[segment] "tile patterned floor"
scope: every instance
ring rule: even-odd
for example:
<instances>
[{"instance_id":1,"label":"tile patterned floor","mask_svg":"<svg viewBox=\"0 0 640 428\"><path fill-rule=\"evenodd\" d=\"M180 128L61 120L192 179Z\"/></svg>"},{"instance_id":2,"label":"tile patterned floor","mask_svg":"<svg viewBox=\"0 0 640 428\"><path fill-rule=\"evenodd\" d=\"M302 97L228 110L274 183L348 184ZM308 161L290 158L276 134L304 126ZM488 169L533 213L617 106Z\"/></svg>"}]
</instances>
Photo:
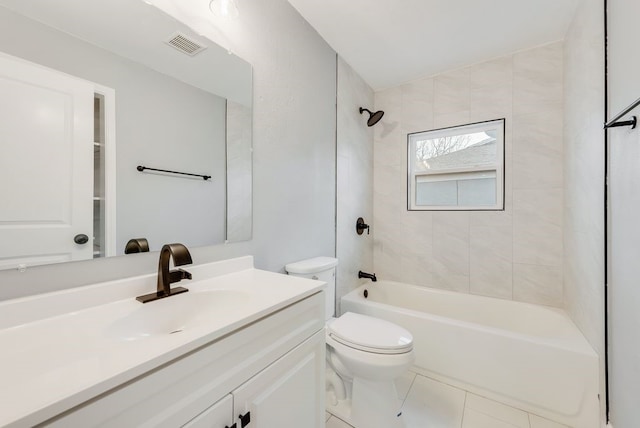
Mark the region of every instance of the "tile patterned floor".
<instances>
[{"instance_id":1,"label":"tile patterned floor","mask_svg":"<svg viewBox=\"0 0 640 428\"><path fill-rule=\"evenodd\" d=\"M569 428L565 426L485 398L417 374L410 372L397 381L397 387L399 396L404 399L403 412L407 428ZM326 428L353 428L341 420L327 413Z\"/></svg>"}]
</instances>

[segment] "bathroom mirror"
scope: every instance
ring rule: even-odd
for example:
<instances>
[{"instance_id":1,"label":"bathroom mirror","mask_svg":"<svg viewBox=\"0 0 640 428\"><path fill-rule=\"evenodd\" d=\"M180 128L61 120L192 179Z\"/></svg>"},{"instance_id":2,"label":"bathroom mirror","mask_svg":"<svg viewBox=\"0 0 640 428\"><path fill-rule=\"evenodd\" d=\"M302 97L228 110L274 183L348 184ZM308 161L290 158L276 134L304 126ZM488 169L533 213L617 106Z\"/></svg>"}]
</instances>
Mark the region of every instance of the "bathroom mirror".
<instances>
[{"instance_id":1,"label":"bathroom mirror","mask_svg":"<svg viewBox=\"0 0 640 428\"><path fill-rule=\"evenodd\" d=\"M151 251L158 251L164 243L179 242L191 247L251 239L251 193L252 69L251 65L142 0L0 0L0 122L0 201L0 270L36 265L123 255L129 239L146 238Z\"/></svg>"}]
</instances>

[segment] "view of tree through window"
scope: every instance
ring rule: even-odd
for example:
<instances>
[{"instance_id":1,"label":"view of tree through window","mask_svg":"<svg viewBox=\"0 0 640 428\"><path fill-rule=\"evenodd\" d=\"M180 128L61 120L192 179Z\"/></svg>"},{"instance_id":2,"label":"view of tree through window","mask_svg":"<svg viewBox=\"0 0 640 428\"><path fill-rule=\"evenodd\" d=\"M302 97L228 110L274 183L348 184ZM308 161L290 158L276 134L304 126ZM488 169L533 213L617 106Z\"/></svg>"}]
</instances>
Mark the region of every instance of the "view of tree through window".
<instances>
[{"instance_id":1,"label":"view of tree through window","mask_svg":"<svg viewBox=\"0 0 640 428\"><path fill-rule=\"evenodd\" d=\"M409 200L411 209L502 209L503 154L504 138L504 120L498 120L445 129L409 134L410 188Z\"/></svg>"}]
</instances>

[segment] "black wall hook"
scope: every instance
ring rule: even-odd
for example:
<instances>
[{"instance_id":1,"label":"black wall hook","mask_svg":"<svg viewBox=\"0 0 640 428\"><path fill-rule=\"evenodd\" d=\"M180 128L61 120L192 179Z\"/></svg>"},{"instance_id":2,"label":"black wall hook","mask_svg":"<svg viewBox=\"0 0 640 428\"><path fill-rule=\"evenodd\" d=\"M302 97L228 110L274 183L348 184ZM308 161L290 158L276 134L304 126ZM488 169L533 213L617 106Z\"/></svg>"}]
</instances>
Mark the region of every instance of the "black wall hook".
<instances>
[{"instance_id":1,"label":"black wall hook","mask_svg":"<svg viewBox=\"0 0 640 428\"><path fill-rule=\"evenodd\" d=\"M636 116L632 116L631 120L613 122L605 125L605 129L612 128L616 127L629 126L632 128L630 129L635 129L637 124L637 118Z\"/></svg>"},{"instance_id":2,"label":"black wall hook","mask_svg":"<svg viewBox=\"0 0 640 428\"><path fill-rule=\"evenodd\" d=\"M636 100L603 126L605 129L624 126L631 126L631 129L635 129L637 124L637 120L636 116L632 116L631 120L621 121L619 120L626 115L634 109L640 105L640 97Z\"/></svg>"}]
</instances>

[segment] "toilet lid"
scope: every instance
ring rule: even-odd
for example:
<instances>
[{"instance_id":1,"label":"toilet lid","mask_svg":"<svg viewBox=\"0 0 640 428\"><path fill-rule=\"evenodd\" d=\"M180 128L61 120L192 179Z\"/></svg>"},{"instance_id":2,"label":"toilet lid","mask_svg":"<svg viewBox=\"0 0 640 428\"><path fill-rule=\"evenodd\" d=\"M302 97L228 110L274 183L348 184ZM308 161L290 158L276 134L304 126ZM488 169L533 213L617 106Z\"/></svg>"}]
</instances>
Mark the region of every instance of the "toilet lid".
<instances>
[{"instance_id":1,"label":"toilet lid","mask_svg":"<svg viewBox=\"0 0 640 428\"><path fill-rule=\"evenodd\" d=\"M401 327L390 322L380 319L355 313L347 312L327 326L329 335L335 340L353 348L373 353L396 354L409 352L413 346L413 337L408 331Z\"/></svg>"}]
</instances>

